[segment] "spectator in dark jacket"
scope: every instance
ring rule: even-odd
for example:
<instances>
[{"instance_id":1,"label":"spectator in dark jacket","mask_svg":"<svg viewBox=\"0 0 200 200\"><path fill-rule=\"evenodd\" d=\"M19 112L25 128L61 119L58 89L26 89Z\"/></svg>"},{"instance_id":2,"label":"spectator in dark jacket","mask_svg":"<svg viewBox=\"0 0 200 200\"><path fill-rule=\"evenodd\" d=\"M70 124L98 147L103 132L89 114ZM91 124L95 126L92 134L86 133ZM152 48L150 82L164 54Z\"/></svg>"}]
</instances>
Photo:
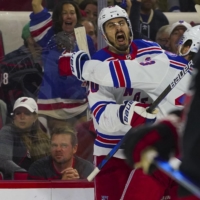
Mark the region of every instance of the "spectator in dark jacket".
<instances>
[{"instance_id":1,"label":"spectator in dark jacket","mask_svg":"<svg viewBox=\"0 0 200 200\"><path fill-rule=\"evenodd\" d=\"M40 180L48 180L59 179L63 180L84 179L92 172L94 167L92 163L79 157L74 155L76 153L78 145L77 142L77 138L74 132L68 128L56 128L52 131L51 136L51 155L47 157L41 159L32 164L28 172L29 179Z\"/></svg>"},{"instance_id":2,"label":"spectator in dark jacket","mask_svg":"<svg viewBox=\"0 0 200 200\"><path fill-rule=\"evenodd\" d=\"M153 9L155 2L154 0L141 0L140 19L140 32L142 33L152 40L155 41L156 34L159 29L160 28L165 25L167 25L169 24L168 20L164 14L161 11Z\"/></svg>"},{"instance_id":3,"label":"spectator in dark jacket","mask_svg":"<svg viewBox=\"0 0 200 200\"><path fill-rule=\"evenodd\" d=\"M5 179L10 179L15 171L24 171L28 170L30 165L36 160L49 154L49 138L46 133L42 132L39 126L37 118L38 108L36 103L34 99L26 97L21 97L15 102L13 110L13 123L9 125L5 125L0 132L0 170L3 171Z\"/></svg>"}]
</instances>

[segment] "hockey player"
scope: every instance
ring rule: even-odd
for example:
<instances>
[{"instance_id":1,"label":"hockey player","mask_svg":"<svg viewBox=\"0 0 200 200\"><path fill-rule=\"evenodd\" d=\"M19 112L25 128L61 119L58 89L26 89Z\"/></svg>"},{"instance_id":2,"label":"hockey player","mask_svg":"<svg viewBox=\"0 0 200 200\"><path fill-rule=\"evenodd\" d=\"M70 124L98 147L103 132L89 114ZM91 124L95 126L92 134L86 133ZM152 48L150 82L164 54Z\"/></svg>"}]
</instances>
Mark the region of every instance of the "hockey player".
<instances>
[{"instance_id":1,"label":"hockey player","mask_svg":"<svg viewBox=\"0 0 200 200\"><path fill-rule=\"evenodd\" d=\"M73 73L81 80L90 80L89 87L89 93L88 97L90 106L93 112L95 127L99 133L95 145L95 152L97 164L102 160L102 156L107 154L109 149L107 144L112 143L111 139L114 139L113 135L117 135L118 130L122 135L122 124L131 124L136 118L136 111L138 114L137 102L129 101L123 104L121 100L122 96L127 100L131 99L150 102L157 97L180 71L182 69L187 66L187 60L174 54L170 54L163 51L156 43L139 40L131 42L129 35L124 31L126 26L130 25L127 17L122 10L116 7L107 8L102 11L99 16L99 26L109 46L101 50L93 56L93 60L85 63L82 70L83 61L88 59L88 56L82 52L75 53L71 59L72 69ZM136 179L134 189L130 192L126 193L129 185L128 182L121 199L147 199L146 193L141 192L141 187L147 185L153 197L150 197L146 187L148 199L160 199L164 193L164 189L168 186L162 186L158 183L155 183L150 177L146 177L139 171L134 171L134 175L133 180ZM114 194L109 193L110 187L108 188L106 184L106 174L113 170L112 163L115 159L113 158L96 178L97 200L104 194L111 199L119 199L120 191L114 198ZM187 89L187 83L190 78L190 73L187 73L179 85L175 94L180 96L171 95L170 100L166 99L161 107L163 116L168 111L176 106L175 103L182 105L180 101ZM182 45L181 52L189 57L189 53L191 50L195 52L193 45L189 48L190 44ZM60 58L60 67L63 68L63 64L67 59L68 54ZM119 150L114 157L123 158ZM150 95L145 97L145 93L135 88L141 88ZM131 128L127 126L123 126L123 131L128 128ZM128 109L123 116L124 107ZM144 123L141 119L137 125ZM132 37L131 27L130 29L130 36ZM106 63L105 60L112 60ZM121 120L116 121L117 118ZM140 185L139 189L136 187ZM120 137L114 137L117 139ZM112 178L115 182L117 181Z\"/></svg>"},{"instance_id":2,"label":"hockey player","mask_svg":"<svg viewBox=\"0 0 200 200\"><path fill-rule=\"evenodd\" d=\"M153 148L156 150L161 158L167 160L169 159L170 155L176 155L180 150L181 160L181 164L179 169L190 181L199 186L200 181L199 166L200 168L199 159L199 142L200 138L199 129L200 118L198 117L200 108L200 50L194 60L194 67L196 68L197 72L190 86L190 90L187 94L187 101L185 102L185 106L184 111L170 113L167 117L163 119L158 123L153 126L149 127L145 126L135 131L129 132L126 137L125 144L125 153L127 160L132 167L138 165L143 166L141 161L145 151ZM192 194L187 191L182 187L180 187L179 192L180 198L177 197L176 200L180 199L189 200L195 200L199 199ZM184 123L185 125L184 129L180 130L180 128ZM146 164L146 170L150 169L150 164L147 168Z\"/></svg>"}]
</instances>

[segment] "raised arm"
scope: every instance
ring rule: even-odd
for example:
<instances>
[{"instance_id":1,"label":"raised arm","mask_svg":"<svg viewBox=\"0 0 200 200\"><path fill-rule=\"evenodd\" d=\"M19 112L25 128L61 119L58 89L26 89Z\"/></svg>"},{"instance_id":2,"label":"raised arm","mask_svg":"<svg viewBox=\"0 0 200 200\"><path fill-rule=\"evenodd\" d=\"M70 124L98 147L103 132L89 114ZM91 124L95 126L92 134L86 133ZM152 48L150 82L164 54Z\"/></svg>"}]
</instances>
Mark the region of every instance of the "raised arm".
<instances>
[{"instance_id":1,"label":"raised arm","mask_svg":"<svg viewBox=\"0 0 200 200\"><path fill-rule=\"evenodd\" d=\"M42 0L32 0L32 5L33 13L36 14L40 12L44 9L42 5Z\"/></svg>"}]
</instances>

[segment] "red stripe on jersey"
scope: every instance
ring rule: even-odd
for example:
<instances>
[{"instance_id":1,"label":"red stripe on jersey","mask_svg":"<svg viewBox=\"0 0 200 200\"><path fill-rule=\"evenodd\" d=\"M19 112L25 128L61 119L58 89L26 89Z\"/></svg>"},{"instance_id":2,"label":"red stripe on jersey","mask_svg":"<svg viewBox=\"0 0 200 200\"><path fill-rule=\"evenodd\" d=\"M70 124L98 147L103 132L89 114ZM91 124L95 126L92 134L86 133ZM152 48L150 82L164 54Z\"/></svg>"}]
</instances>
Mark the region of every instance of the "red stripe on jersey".
<instances>
[{"instance_id":1,"label":"red stripe on jersey","mask_svg":"<svg viewBox=\"0 0 200 200\"><path fill-rule=\"evenodd\" d=\"M99 136L97 136L96 140L97 140L102 143L109 144L116 144L121 140L119 139L106 139Z\"/></svg>"},{"instance_id":2,"label":"red stripe on jersey","mask_svg":"<svg viewBox=\"0 0 200 200\"><path fill-rule=\"evenodd\" d=\"M152 47L148 48L145 48L138 50L138 53L142 53L146 51L159 50L163 50L161 48L157 47Z\"/></svg>"},{"instance_id":3,"label":"red stripe on jersey","mask_svg":"<svg viewBox=\"0 0 200 200\"><path fill-rule=\"evenodd\" d=\"M43 26L40 28L34 31L31 31L32 38L33 37L37 37L38 36L47 29L47 28L52 27L52 20L50 21L44 26Z\"/></svg>"},{"instance_id":4,"label":"red stripe on jersey","mask_svg":"<svg viewBox=\"0 0 200 200\"><path fill-rule=\"evenodd\" d=\"M126 87L126 85L124 77L123 72L121 68L121 66L119 62L120 61L113 61L113 63L115 67L116 72L120 86L121 87Z\"/></svg>"},{"instance_id":5,"label":"red stripe on jersey","mask_svg":"<svg viewBox=\"0 0 200 200\"><path fill-rule=\"evenodd\" d=\"M101 108L105 105L101 105L96 108L95 109L93 113L94 117L95 115L95 118L97 113L100 109Z\"/></svg>"},{"instance_id":6,"label":"red stripe on jersey","mask_svg":"<svg viewBox=\"0 0 200 200\"><path fill-rule=\"evenodd\" d=\"M67 108L71 109L69 108L75 108L83 105L87 103L88 102L80 103L65 103L59 102L61 103L54 103L46 104L42 104L38 103L38 109L41 110L54 110Z\"/></svg>"},{"instance_id":7,"label":"red stripe on jersey","mask_svg":"<svg viewBox=\"0 0 200 200\"><path fill-rule=\"evenodd\" d=\"M185 67L187 65L176 61L170 60L170 64L171 63L178 66Z\"/></svg>"}]
</instances>

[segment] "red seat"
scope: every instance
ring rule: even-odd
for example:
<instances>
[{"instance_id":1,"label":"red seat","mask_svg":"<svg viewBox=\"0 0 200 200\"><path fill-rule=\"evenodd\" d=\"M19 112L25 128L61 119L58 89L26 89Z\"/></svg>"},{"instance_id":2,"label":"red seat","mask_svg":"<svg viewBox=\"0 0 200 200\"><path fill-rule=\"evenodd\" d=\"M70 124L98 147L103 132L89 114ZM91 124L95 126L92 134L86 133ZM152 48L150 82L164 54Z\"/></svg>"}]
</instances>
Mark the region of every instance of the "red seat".
<instances>
[{"instance_id":1,"label":"red seat","mask_svg":"<svg viewBox=\"0 0 200 200\"><path fill-rule=\"evenodd\" d=\"M16 171L15 173L14 171L13 178L11 179L16 180L27 180L28 178L28 173L26 172L20 172Z\"/></svg>"}]
</instances>

